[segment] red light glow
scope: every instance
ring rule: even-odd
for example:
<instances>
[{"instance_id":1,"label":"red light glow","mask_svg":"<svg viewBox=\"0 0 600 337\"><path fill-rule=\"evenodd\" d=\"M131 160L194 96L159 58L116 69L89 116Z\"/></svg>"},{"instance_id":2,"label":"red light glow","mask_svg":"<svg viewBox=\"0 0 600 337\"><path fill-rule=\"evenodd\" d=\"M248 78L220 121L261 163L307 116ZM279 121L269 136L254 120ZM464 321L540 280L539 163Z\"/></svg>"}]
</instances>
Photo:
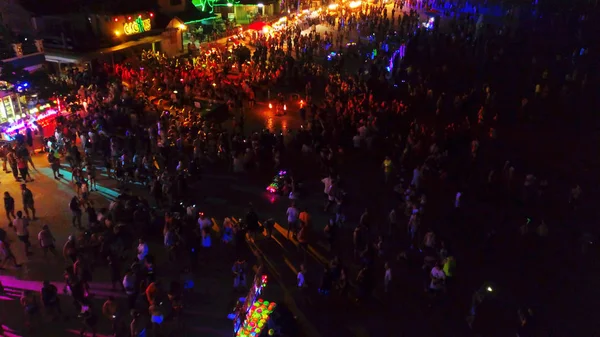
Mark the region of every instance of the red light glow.
<instances>
[{"instance_id":1,"label":"red light glow","mask_svg":"<svg viewBox=\"0 0 600 337\"><path fill-rule=\"evenodd\" d=\"M129 15L128 20L131 20L133 18L130 16Z\"/></svg>"},{"instance_id":2,"label":"red light glow","mask_svg":"<svg viewBox=\"0 0 600 337\"><path fill-rule=\"evenodd\" d=\"M155 15L152 13L150 13L149 16L152 17Z\"/></svg>"},{"instance_id":3,"label":"red light glow","mask_svg":"<svg viewBox=\"0 0 600 337\"><path fill-rule=\"evenodd\" d=\"M115 17L114 20L114 22L118 22L119 20L119 19Z\"/></svg>"}]
</instances>

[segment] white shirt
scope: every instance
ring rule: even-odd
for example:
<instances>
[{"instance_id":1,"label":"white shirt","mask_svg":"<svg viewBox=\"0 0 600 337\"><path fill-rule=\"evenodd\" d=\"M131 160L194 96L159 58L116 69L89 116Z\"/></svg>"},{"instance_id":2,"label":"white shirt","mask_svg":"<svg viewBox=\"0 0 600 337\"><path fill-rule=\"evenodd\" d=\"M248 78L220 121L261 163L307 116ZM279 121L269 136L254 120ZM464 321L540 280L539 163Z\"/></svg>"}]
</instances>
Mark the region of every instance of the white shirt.
<instances>
[{"instance_id":1,"label":"white shirt","mask_svg":"<svg viewBox=\"0 0 600 337\"><path fill-rule=\"evenodd\" d=\"M324 192L326 195L329 191L329 187L330 188L332 184L332 179L330 177L326 177L321 180L324 185Z\"/></svg>"},{"instance_id":2,"label":"white shirt","mask_svg":"<svg viewBox=\"0 0 600 337\"><path fill-rule=\"evenodd\" d=\"M286 213L288 222L294 222L298 220L299 216L299 210L294 207L289 207Z\"/></svg>"},{"instance_id":3,"label":"white shirt","mask_svg":"<svg viewBox=\"0 0 600 337\"><path fill-rule=\"evenodd\" d=\"M303 272L298 272L297 277L297 286L300 287L304 287L305 285L305 278Z\"/></svg>"},{"instance_id":4,"label":"white shirt","mask_svg":"<svg viewBox=\"0 0 600 337\"><path fill-rule=\"evenodd\" d=\"M206 217L204 219L200 218L198 220L198 224L200 227L200 229L203 229L212 227L212 221L210 218Z\"/></svg>"},{"instance_id":5,"label":"white shirt","mask_svg":"<svg viewBox=\"0 0 600 337\"><path fill-rule=\"evenodd\" d=\"M137 257L139 261L143 261L148 254L149 250L149 248L147 244L145 243L140 243L137 248Z\"/></svg>"},{"instance_id":6,"label":"white shirt","mask_svg":"<svg viewBox=\"0 0 600 337\"><path fill-rule=\"evenodd\" d=\"M15 218L12 223L16 232L17 236L24 236L29 235L28 227L29 225L28 220L24 218Z\"/></svg>"}]
</instances>

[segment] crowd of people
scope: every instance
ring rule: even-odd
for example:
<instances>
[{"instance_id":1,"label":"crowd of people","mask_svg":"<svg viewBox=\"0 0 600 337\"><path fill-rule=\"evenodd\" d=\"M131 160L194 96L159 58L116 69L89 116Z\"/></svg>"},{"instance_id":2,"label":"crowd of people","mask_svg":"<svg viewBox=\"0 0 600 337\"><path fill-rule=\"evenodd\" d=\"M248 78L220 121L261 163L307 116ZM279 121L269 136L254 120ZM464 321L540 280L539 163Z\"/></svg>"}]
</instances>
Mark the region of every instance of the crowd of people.
<instances>
[{"instance_id":1,"label":"crowd of people","mask_svg":"<svg viewBox=\"0 0 600 337\"><path fill-rule=\"evenodd\" d=\"M479 207L478 192L483 185L486 197L495 202L518 194L519 206L509 203L507 213L519 212L532 218L519 228L523 235L548 236L551 182L547 172L531 163L519 167L507 147L511 128L520 123L541 123L569 107L583 108L593 100L593 47L596 37L587 29L594 24L595 12L576 10L558 15L532 16L529 10L541 11L534 5L520 6L520 17L507 24L489 24L473 14L459 15L465 3L443 5L451 14L434 28L421 26L420 3L401 2L370 4L336 14L326 12L269 34L253 33L229 50L215 45L195 55L173 58L149 51L123 64L106 65L96 74L78 75L67 79L81 104L70 117L58 117L56 132L47 140L47 159L56 179L63 179L61 158L67 162L75 194L68 206L79 234L70 236L62 249L62 257L71 263L64 272L64 292L70 295L84 327L80 334L95 333L100 316L111 322L115 336L167 335L172 321L178 330L186 292L192 292L198 264L209 259L215 235L212 220L200 212L189 184L200 177L206 166L223 165L233 172L273 171L298 165L298 158L315 157L319 164L312 174L296 170L287 175L281 193L294 201L285 214L289 239L297 240L305 253L297 275L298 287L306 289L307 249L320 236L327 242L332 259L322 275L318 291L323 297L335 292L347 298L348 284L356 280L356 293L351 296L360 302L368 301L376 287L390 293L394 287L393 266L403 259L421 259L425 277L424 289L435 298L454 288L457 262L452 248L463 221L466 207ZM381 162L382 194L395 191L397 199L379 201L391 209L384 215L367 210L357 215L346 185L357 173L345 164L352 159ZM245 120L257 100L276 96L282 106L293 91L301 91L300 130L246 130ZM246 231L255 232L263 225L271 235L274 218L262 222L252 205L242 222L225 219L221 241L237 246L231 253L235 289L245 289L248 269L242 253ZM36 218L33 193L23 184L23 215L7 191L4 200L6 215L28 255L30 250L28 223ZM58 287L45 280L40 301L29 291L20 299L29 325L34 328L42 307L49 316L62 316ZM323 175L324 211L330 219L320 235L303 203L302 178ZM8 163L16 181L31 182L30 133L3 148L4 171ZM126 293L126 304L110 296L100 311L93 308L90 282L96 269L109 269L113 288ZM89 196L97 189L97 172L102 168L119 183L122 193L107 208L97 209ZM167 285L156 269L156 252L149 252L148 241L162 236L166 255L179 269L179 277ZM194 112L198 101L222 102L234 116L233 128L227 128L217 119ZM473 328L478 307L492 287L485 285L474 291L467 323ZM58 255L50 226L44 226L37 236L44 253ZM531 310L519 310L517 329L522 337L534 332ZM5 234L0 240L4 261L19 267ZM582 191L578 184L571 192L568 211L576 211ZM452 206L452 218L445 220L436 214L445 202ZM352 254L348 250L340 231L352 233ZM133 184L148 186L148 195L131 193ZM487 238L493 237L497 229L493 226L484 229ZM326 33L317 32L316 23L328 28ZM402 55L393 52L404 47Z\"/></svg>"}]
</instances>

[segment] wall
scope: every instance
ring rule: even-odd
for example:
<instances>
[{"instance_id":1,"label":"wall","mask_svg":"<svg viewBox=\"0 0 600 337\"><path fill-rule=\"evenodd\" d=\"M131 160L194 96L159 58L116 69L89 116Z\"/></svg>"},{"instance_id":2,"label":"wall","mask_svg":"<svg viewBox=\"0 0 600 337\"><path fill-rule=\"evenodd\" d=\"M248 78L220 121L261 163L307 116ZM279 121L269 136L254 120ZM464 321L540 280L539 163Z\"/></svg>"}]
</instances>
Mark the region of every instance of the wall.
<instances>
[{"instance_id":1,"label":"wall","mask_svg":"<svg viewBox=\"0 0 600 337\"><path fill-rule=\"evenodd\" d=\"M149 21L150 30L155 28L154 17L154 13L148 12L142 12L129 15L100 15L94 14L87 16L80 14L75 14L56 16L47 16L34 18L40 35L44 40L44 44L48 49L87 50L116 45L124 42L144 36L145 32L138 33L126 34L124 26L127 25L131 28L137 28L136 19L140 16L142 21Z\"/></svg>"},{"instance_id":2,"label":"wall","mask_svg":"<svg viewBox=\"0 0 600 337\"><path fill-rule=\"evenodd\" d=\"M180 12L182 12L186 9L186 5L188 0L158 0L158 4L162 12L168 14L172 14Z\"/></svg>"},{"instance_id":3,"label":"wall","mask_svg":"<svg viewBox=\"0 0 600 337\"><path fill-rule=\"evenodd\" d=\"M9 29L20 34L31 35L35 32L34 26L33 26L30 13L25 10L18 2L18 0L0 0L0 24L6 25Z\"/></svg>"}]
</instances>

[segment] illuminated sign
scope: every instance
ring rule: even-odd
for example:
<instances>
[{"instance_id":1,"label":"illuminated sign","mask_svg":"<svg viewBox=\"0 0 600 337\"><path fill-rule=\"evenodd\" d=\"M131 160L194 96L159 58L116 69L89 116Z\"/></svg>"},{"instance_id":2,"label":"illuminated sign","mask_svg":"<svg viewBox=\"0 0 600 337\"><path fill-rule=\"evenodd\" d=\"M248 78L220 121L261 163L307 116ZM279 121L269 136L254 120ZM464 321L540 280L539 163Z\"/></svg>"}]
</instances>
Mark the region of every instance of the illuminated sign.
<instances>
[{"instance_id":1,"label":"illuminated sign","mask_svg":"<svg viewBox=\"0 0 600 337\"><path fill-rule=\"evenodd\" d=\"M129 22L124 23L123 28L124 34L127 35L133 35L145 32L151 30L151 19L143 19L139 16L136 20Z\"/></svg>"}]
</instances>

